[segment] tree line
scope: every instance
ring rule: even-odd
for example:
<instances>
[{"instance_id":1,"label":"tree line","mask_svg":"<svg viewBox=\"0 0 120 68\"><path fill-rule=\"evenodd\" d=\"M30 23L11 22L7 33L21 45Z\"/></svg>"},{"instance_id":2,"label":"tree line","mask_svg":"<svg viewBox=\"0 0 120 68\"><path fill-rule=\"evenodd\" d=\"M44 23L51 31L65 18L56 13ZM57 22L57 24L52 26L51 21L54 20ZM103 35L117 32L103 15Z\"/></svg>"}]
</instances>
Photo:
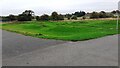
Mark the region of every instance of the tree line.
<instances>
[{"instance_id":1,"label":"tree line","mask_svg":"<svg viewBox=\"0 0 120 68\"><path fill-rule=\"evenodd\" d=\"M114 18L116 14L117 15L120 14L120 11L116 10L117 11L113 11L109 13L108 13L104 11L98 12L92 12L90 15L91 20L92 19L97 18L112 18L110 17Z\"/></svg>"},{"instance_id":2,"label":"tree line","mask_svg":"<svg viewBox=\"0 0 120 68\"><path fill-rule=\"evenodd\" d=\"M64 20L64 15L60 14L59 14L56 12L52 12L51 16L47 15L48 14L45 14L41 16L36 16L36 20L40 21L41 20L42 21L47 20L45 21L52 20L56 21L59 20Z\"/></svg>"},{"instance_id":3,"label":"tree line","mask_svg":"<svg viewBox=\"0 0 120 68\"><path fill-rule=\"evenodd\" d=\"M105 18L114 17L114 15L118 13L119 15L120 13L120 11L116 10L116 11L109 12L109 13L104 11L98 12L87 13L83 11L81 11L75 12L71 14L67 14L61 15L63 14L59 14L56 12L52 12L51 15L44 14L40 16L35 16L35 15L34 11L30 10L25 10L24 12L20 14L15 16L16 15L2 16L2 21L33 21L31 20L36 19L38 21L43 21L54 20L52 21L64 20L66 17L68 20L72 19L77 20L78 17L83 17L81 18L86 19L87 16L90 16L88 17L92 19L97 18Z\"/></svg>"}]
</instances>

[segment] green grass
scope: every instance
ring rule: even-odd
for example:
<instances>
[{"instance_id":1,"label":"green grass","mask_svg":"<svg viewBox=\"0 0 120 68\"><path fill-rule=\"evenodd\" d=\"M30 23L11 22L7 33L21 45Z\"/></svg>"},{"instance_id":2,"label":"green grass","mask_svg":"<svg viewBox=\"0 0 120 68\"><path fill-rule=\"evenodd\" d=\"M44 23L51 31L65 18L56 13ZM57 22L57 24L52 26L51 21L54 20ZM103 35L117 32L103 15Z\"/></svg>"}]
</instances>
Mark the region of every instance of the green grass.
<instances>
[{"instance_id":1,"label":"green grass","mask_svg":"<svg viewBox=\"0 0 120 68\"><path fill-rule=\"evenodd\" d=\"M116 29L116 21L114 20L88 20L84 21L64 22L66 21L62 22L58 21L59 22L52 22L48 21L44 22L35 21L25 22L18 22L10 24L2 24L2 29L10 31L15 32L29 36L31 36L41 38L53 39L66 40L76 41L81 40L85 40L97 38L109 35L113 35L118 33Z\"/></svg>"}]
</instances>

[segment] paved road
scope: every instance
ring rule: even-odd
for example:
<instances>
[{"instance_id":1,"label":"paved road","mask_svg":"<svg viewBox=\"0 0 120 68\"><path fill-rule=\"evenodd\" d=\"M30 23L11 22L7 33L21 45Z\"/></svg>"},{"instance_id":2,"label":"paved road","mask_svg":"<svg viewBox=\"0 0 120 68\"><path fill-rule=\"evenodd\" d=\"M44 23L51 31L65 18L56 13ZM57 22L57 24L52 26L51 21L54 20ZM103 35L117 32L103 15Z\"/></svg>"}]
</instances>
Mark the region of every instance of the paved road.
<instances>
[{"instance_id":1,"label":"paved road","mask_svg":"<svg viewBox=\"0 0 120 68\"><path fill-rule=\"evenodd\" d=\"M12 57L19 55L24 53L31 52L38 49L42 49L46 47L52 46L57 44L66 43L62 41L50 40L48 40L36 38L31 37L27 36L25 36L18 34L5 31L2 31L2 45L3 55L3 59L5 59L9 57L9 58Z\"/></svg>"},{"instance_id":2,"label":"paved road","mask_svg":"<svg viewBox=\"0 0 120 68\"><path fill-rule=\"evenodd\" d=\"M2 31L0 29L0 67L2 67Z\"/></svg>"},{"instance_id":3,"label":"paved road","mask_svg":"<svg viewBox=\"0 0 120 68\"><path fill-rule=\"evenodd\" d=\"M90 40L86 41L70 42L66 42L57 40L58 41L53 40L49 40L41 39L25 36L18 34L5 31L3 31L3 37L2 35L3 41L3 48L3 66L117 66L118 64L118 39L117 35L109 36L97 39Z\"/></svg>"}]
</instances>

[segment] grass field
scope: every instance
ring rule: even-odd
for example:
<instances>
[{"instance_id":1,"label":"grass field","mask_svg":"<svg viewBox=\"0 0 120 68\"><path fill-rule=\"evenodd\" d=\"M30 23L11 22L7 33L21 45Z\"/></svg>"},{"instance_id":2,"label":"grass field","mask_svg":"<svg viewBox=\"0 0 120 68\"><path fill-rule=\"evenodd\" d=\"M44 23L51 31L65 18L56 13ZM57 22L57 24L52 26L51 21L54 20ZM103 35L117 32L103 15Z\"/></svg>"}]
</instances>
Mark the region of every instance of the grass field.
<instances>
[{"instance_id":1,"label":"grass field","mask_svg":"<svg viewBox=\"0 0 120 68\"><path fill-rule=\"evenodd\" d=\"M67 21L67 22L65 21L61 22L63 21L53 22L48 21L44 22L35 21L25 22L18 22L10 24L6 23L8 24L2 24L2 29L10 31L15 32L29 36L31 36L41 38L54 39L65 40L76 41L81 40L85 40L97 38L109 35L117 34L118 33L116 29L116 20L86 20L84 21L73 21L71 22Z\"/></svg>"}]
</instances>

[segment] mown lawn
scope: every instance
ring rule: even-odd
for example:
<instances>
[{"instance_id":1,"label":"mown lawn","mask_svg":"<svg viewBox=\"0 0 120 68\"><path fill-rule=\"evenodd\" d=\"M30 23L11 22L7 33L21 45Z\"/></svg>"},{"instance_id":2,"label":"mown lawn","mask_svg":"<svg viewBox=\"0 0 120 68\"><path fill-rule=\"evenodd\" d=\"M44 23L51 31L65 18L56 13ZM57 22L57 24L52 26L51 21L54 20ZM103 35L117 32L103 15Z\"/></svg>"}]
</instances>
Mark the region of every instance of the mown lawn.
<instances>
[{"instance_id":1,"label":"mown lawn","mask_svg":"<svg viewBox=\"0 0 120 68\"><path fill-rule=\"evenodd\" d=\"M66 22L65 21L63 22L57 21L59 22L52 22L48 21L42 22L37 21L23 22L17 22L10 24L2 24L2 29L10 31L15 32L29 36L31 36L41 38L53 39L66 40L77 41L81 40L85 40L97 38L109 35L113 35L118 33L116 29L116 20L88 20L84 21L80 21Z\"/></svg>"}]
</instances>

